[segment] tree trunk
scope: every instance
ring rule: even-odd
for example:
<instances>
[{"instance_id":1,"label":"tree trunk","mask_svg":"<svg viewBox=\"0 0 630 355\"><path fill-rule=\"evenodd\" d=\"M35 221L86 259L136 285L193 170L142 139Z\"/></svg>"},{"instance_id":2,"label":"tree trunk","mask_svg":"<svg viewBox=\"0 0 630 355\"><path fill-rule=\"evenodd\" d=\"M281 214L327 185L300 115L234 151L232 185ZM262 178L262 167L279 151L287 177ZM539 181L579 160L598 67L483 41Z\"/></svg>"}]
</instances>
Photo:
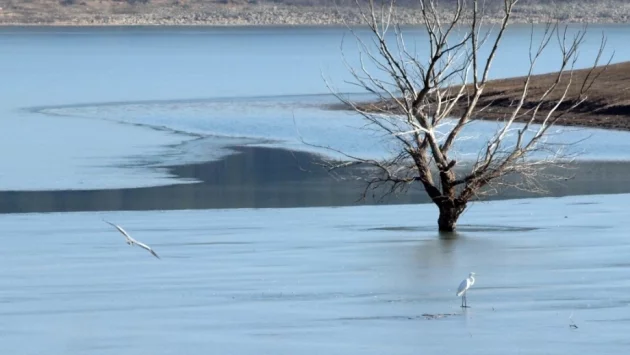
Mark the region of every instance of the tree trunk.
<instances>
[{"instance_id":1,"label":"tree trunk","mask_svg":"<svg viewBox=\"0 0 630 355\"><path fill-rule=\"evenodd\" d=\"M439 213L438 224L440 232L454 232L456 228L456 224L459 217L466 207L457 205L450 203L446 205L439 206Z\"/></svg>"}]
</instances>

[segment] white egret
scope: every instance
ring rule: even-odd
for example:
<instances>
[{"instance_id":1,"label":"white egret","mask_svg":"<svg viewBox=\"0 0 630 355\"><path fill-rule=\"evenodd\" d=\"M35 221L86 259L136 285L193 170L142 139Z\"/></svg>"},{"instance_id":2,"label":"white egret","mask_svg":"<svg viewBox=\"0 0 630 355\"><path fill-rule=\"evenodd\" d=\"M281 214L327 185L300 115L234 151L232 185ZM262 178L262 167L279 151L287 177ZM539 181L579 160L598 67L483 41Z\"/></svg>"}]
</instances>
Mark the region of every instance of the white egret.
<instances>
[{"instance_id":1,"label":"white egret","mask_svg":"<svg viewBox=\"0 0 630 355\"><path fill-rule=\"evenodd\" d=\"M155 252L152 248L145 244L136 240L129 235L123 228L113 223L103 220L105 222L115 227L120 233L124 235L126 239L126 243L131 246L137 245L144 249L148 251L154 256L159 259L161 258L155 253Z\"/></svg>"},{"instance_id":2,"label":"white egret","mask_svg":"<svg viewBox=\"0 0 630 355\"><path fill-rule=\"evenodd\" d=\"M466 294L468 289L473 286L474 282L475 284L474 272L470 272L469 276L461 282L458 288L456 295L462 297L462 303L461 307L464 308L468 308Z\"/></svg>"}]
</instances>

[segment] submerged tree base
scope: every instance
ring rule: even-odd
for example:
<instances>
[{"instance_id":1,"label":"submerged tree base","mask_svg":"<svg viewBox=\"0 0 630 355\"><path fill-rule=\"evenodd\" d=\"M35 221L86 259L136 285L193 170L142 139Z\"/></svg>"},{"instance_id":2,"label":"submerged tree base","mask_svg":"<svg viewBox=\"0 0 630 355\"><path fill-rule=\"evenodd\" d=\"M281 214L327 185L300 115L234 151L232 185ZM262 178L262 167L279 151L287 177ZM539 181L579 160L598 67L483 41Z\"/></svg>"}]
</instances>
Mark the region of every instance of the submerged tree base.
<instances>
[{"instance_id":1,"label":"submerged tree base","mask_svg":"<svg viewBox=\"0 0 630 355\"><path fill-rule=\"evenodd\" d=\"M465 209L465 205L463 206L438 206L439 208L438 228L440 232L454 232L456 229L456 225L459 218Z\"/></svg>"}]
</instances>

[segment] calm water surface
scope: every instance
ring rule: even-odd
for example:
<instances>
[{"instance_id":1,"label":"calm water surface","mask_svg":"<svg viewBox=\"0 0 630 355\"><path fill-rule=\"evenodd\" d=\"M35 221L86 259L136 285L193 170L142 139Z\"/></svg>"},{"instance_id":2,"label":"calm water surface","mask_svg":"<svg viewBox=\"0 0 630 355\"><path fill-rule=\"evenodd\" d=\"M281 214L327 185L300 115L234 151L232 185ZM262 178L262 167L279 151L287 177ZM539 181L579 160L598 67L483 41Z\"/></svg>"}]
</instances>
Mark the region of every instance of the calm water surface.
<instances>
[{"instance_id":1,"label":"calm water surface","mask_svg":"<svg viewBox=\"0 0 630 355\"><path fill-rule=\"evenodd\" d=\"M410 354L443 352L449 354L626 354L628 347L630 274L627 205L628 195L592 196L503 201L474 205L462 218L460 231L454 239L435 233L435 211L431 205L375 206L334 208L258 209L0 214L0 348L10 354L184 354L206 349L225 354ZM0 190L98 190L94 196L82 195L71 201L85 210L95 199L127 209L140 209L157 195L140 196L123 189L108 193L106 189L196 182L194 175L180 174L175 181L172 166L220 159L235 152L227 146L239 145L299 148L299 135L318 143L341 142L343 148L369 155L381 154L389 147L368 142L360 135L348 139L354 120L344 113L320 110L320 104L331 101L321 75L332 77L341 92L354 90L342 82L348 76L338 53L344 30L336 28L200 28L162 29L2 28L0 32L0 94ZM249 182L272 186L274 174L265 174L266 159L226 161L226 175L204 177L210 181L231 181L242 199L255 206L269 196L248 192L244 187ZM592 135L583 147L589 160L628 160L628 133L572 129L561 136L569 139ZM530 38L527 26L515 26L505 37L506 50L497 60L493 77L522 75L527 58L522 43ZM630 59L630 26L591 26L581 65L591 57L604 30L618 61ZM15 212L18 205L50 204L52 210L67 210L69 192L30 194L24 191L2 195L3 207ZM137 248L131 248L102 218L121 224L140 240L152 245L162 257L160 261ZM479 276L469 296L470 309L461 311L454 287L472 270ZM162 191L161 199L196 199L195 190L176 190L172 196ZM537 72L554 71L555 63L546 56ZM482 124L468 133L481 139L487 131ZM303 203L303 194L287 196L295 204ZM625 177L623 168L614 175L619 186ZM460 154L467 155L475 145L462 145ZM335 191L312 189L324 198ZM284 180L294 193L303 187ZM229 202L230 190L216 196ZM597 172L590 171L588 177L598 183ZM255 174L248 173L248 166L258 166Z\"/></svg>"},{"instance_id":2,"label":"calm water surface","mask_svg":"<svg viewBox=\"0 0 630 355\"><path fill-rule=\"evenodd\" d=\"M5 352L24 354L172 354L193 353L202 349L231 354L411 354L440 352L446 354L556 354L581 353L625 354L628 348L630 273L630 244L626 207L629 194L551 199L501 201L476 205L463 216L460 233L453 239L443 239L435 231L435 211L431 205L334 208L35 214L0 216L2 247L0 251L0 342ZM141 249L129 247L115 230L101 221L102 217L124 225L135 237L153 246L163 259L159 261ZM454 290L469 271L477 271L477 281L467 298L472 308L462 311Z\"/></svg>"}]
</instances>

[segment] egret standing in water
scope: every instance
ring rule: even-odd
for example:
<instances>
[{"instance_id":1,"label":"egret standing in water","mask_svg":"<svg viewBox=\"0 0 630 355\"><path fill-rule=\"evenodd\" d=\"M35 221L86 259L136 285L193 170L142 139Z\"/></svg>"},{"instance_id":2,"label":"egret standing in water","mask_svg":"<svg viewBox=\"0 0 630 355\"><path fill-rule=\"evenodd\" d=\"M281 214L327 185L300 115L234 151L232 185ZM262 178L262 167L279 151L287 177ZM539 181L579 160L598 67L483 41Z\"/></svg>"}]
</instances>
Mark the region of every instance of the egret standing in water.
<instances>
[{"instance_id":1,"label":"egret standing in water","mask_svg":"<svg viewBox=\"0 0 630 355\"><path fill-rule=\"evenodd\" d=\"M458 288L456 296L457 295L462 297L462 303L461 307L464 308L468 308L466 294L468 289L473 286L474 282L475 284L474 272L470 272L469 276L461 282Z\"/></svg>"}]
</instances>

